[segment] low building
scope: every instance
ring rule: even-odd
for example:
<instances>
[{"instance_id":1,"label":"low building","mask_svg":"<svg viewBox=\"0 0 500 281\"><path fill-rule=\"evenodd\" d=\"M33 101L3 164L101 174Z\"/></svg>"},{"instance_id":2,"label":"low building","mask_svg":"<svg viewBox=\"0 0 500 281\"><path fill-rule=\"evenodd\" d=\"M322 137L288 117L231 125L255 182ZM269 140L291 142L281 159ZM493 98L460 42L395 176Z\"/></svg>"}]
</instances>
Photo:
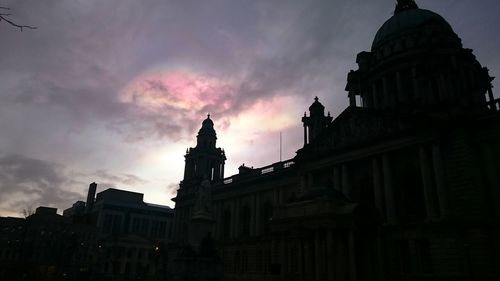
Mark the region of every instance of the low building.
<instances>
[{"instance_id":1,"label":"low building","mask_svg":"<svg viewBox=\"0 0 500 281\"><path fill-rule=\"evenodd\" d=\"M35 213L25 218L0 218L0 240L2 252L0 259L0 275L3 280L32 280L59 279L65 276L70 277L74 280L80 280L88 275L89 269L93 259L93 251L97 244L96 230L93 226L73 224L70 219L57 214L57 208L38 207Z\"/></svg>"},{"instance_id":2,"label":"low building","mask_svg":"<svg viewBox=\"0 0 500 281\"><path fill-rule=\"evenodd\" d=\"M88 247L92 247L93 260L88 262L88 270L95 276L112 280L140 279L145 280L153 279L167 273L163 265L165 260L162 256L172 234L173 220L173 211L170 207L143 202L144 194L111 188L97 193L97 183L90 184L86 203L79 201L63 212L77 225L83 226L88 225L94 226L96 230L96 242L95 247L84 242Z\"/></svg>"}]
</instances>

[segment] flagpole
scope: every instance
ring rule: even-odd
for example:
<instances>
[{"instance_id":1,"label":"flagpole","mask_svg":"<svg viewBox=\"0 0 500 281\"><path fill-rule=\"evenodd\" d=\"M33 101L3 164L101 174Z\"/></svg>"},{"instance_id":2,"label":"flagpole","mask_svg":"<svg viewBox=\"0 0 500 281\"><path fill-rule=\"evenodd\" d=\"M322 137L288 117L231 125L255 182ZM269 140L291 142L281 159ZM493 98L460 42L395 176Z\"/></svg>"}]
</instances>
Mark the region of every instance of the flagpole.
<instances>
[{"instance_id":1,"label":"flagpole","mask_svg":"<svg viewBox=\"0 0 500 281\"><path fill-rule=\"evenodd\" d=\"M282 133L280 130L280 163L282 160Z\"/></svg>"}]
</instances>

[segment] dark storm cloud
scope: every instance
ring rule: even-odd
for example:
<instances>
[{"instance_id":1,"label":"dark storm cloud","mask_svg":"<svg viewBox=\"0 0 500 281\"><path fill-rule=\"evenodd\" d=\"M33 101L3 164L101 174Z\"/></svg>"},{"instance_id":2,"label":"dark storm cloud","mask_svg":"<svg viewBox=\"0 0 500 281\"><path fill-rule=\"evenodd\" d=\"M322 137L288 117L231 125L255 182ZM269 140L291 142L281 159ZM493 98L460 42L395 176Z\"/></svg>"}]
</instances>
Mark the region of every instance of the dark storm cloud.
<instances>
[{"instance_id":1,"label":"dark storm cloud","mask_svg":"<svg viewBox=\"0 0 500 281\"><path fill-rule=\"evenodd\" d=\"M106 185L118 186L122 185L133 186L137 186L142 184L146 184L148 181L141 178L135 175L129 174L112 174L107 171L103 170L98 170L92 174L92 178L101 184ZM105 181L108 184L104 184Z\"/></svg>"},{"instance_id":2,"label":"dark storm cloud","mask_svg":"<svg viewBox=\"0 0 500 281\"><path fill-rule=\"evenodd\" d=\"M140 3L136 1L54 1L23 1L14 5L19 12L20 21L36 22L40 29L23 36L11 30L5 36L7 46L17 49L14 56L4 57L1 62L8 71L30 73L15 86L15 91L9 94L11 100L28 104L40 104L64 107L70 120L81 126L93 122L100 122L132 141L153 137L177 140L190 135L197 129L202 115L208 112L228 118L236 115L259 100L286 95L311 98L316 95L321 95L326 104L336 104L335 112L340 111L347 103L344 91L346 73L355 66L354 62L357 51L368 50L375 30L392 12L392 1L382 1L381 5L369 4L364 1L327 0L305 1L233 1L151 1ZM220 92L220 99L208 103L194 115L188 111L169 106L162 111L148 111L132 103L121 103L117 95L128 81L159 59L167 63L188 64L214 75L231 78L233 83ZM164 87L156 81L150 80L151 87ZM37 40L36 53L29 40ZM374 14L387 16L371 20ZM223 101L231 106L221 107ZM366 25L371 22L378 25Z\"/></svg>"},{"instance_id":3,"label":"dark storm cloud","mask_svg":"<svg viewBox=\"0 0 500 281\"><path fill-rule=\"evenodd\" d=\"M0 198L7 198L10 200L0 202L0 210L15 209L21 209L30 207L35 208L42 205L55 206L61 208L65 208L70 206L72 202L85 199L84 195L89 181L94 180L99 182L100 186L112 187L137 186L147 183L147 181L135 175L129 174L114 174L104 170L98 170L90 174L74 173L62 165L17 154L5 154L0 156ZM75 191L70 190L71 186Z\"/></svg>"},{"instance_id":4,"label":"dark storm cloud","mask_svg":"<svg viewBox=\"0 0 500 281\"><path fill-rule=\"evenodd\" d=\"M257 101L277 95L315 95L308 93L323 90L316 83L330 71L335 38L345 38L345 29L332 27L341 26L339 19L348 4L337 1L318 1L305 4L301 1L290 1L284 6L275 2L263 1L245 10L239 10L238 5L220 1L210 3L186 1L185 4L153 1L141 5L127 1L123 2L106 1L97 5L81 2L50 1L46 3L26 1L31 5L22 4L17 8L28 20L38 22L39 30L22 38L16 33L9 32L6 36L15 38L6 42L16 42L17 53L23 57L4 58L2 62L8 71L29 73L14 86L16 91L8 94L9 100L29 105L46 106L58 106L67 110L68 119L80 126L97 121L124 135L127 140L140 140L146 137L170 138L176 140L183 136L192 134L199 124L200 115L210 112L227 117L234 116ZM148 112L132 103L119 102L117 95L126 82L145 67L144 63L152 59L151 54L141 53L133 49L154 48L149 45L166 46L165 53L168 57L179 57L204 69L216 61L219 66L211 71L223 76L230 76L236 65L242 64L246 66L235 82L220 93L221 99L206 104L196 116L177 108L166 108L161 112ZM191 16L188 21L172 13L180 10ZM33 52L29 39L37 40L37 52ZM225 12L240 13L233 18L228 18ZM221 108L222 100L230 103L230 108ZM163 18L158 12L163 10L168 11ZM110 2L117 4L117 13ZM35 10L40 11L34 14L28 13ZM344 81L344 72L339 80ZM344 85L337 85L340 90Z\"/></svg>"},{"instance_id":5,"label":"dark storm cloud","mask_svg":"<svg viewBox=\"0 0 500 281\"><path fill-rule=\"evenodd\" d=\"M0 209L14 208L20 208L19 211L29 205L33 207L40 205L60 206L68 202L75 201L81 197L81 194L67 190L64 185L70 181L65 174L63 167L54 163L22 156L16 154L0 155L0 198L9 198L9 201L4 201L0 203Z\"/></svg>"}]
</instances>

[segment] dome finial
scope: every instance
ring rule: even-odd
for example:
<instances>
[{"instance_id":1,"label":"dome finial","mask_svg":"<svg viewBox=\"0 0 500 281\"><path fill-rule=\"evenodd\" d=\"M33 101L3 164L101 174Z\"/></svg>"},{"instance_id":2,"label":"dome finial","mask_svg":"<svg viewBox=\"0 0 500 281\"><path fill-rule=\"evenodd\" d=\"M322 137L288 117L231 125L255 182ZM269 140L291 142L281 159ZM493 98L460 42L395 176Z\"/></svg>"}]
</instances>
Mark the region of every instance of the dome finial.
<instances>
[{"instance_id":1,"label":"dome finial","mask_svg":"<svg viewBox=\"0 0 500 281\"><path fill-rule=\"evenodd\" d=\"M405 10L416 9L418 9L418 6L414 0L397 0L396 7L394 13L395 14L399 13Z\"/></svg>"},{"instance_id":2,"label":"dome finial","mask_svg":"<svg viewBox=\"0 0 500 281\"><path fill-rule=\"evenodd\" d=\"M208 120L209 118L210 120L210 116L211 116L209 112L207 115Z\"/></svg>"}]
</instances>

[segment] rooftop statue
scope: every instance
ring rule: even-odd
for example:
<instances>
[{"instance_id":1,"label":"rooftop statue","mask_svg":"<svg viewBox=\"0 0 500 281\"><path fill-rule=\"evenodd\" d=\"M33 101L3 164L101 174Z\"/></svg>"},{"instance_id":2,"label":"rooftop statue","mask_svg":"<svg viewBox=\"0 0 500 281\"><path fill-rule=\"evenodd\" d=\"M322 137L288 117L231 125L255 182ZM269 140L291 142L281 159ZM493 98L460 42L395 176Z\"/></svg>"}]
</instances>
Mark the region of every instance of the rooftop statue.
<instances>
[{"instance_id":1,"label":"rooftop statue","mask_svg":"<svg viewBox=\"0 0 500 281\"><path fill-rule=\"evenodd\" d=\"M418 9L418 6L414 0L398 0L396 6L395 11L394 13L396 14L405 10L414 9Z\"/></svg>"}]
</instances>

